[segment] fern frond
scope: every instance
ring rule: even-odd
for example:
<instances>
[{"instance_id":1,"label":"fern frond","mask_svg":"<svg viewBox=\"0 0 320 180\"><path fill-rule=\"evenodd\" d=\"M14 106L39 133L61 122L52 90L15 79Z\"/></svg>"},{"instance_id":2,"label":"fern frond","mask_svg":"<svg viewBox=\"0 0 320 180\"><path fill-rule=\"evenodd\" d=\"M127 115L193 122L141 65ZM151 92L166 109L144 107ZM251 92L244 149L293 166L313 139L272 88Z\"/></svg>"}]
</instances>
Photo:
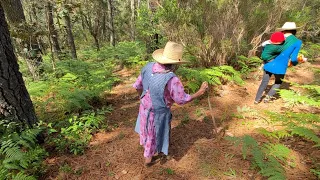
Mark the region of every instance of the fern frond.
<instances>
[{"instance_id":1,"label":"fern frond","mask_svg":"<svg viewBox=\"0 0 320 180\"><path fill-rule=\"evenodd\" d=\"M291 134L300 136L305 138L311 140L316 143L316 146L319 146L320 144L320 138L314 133L315 132L311 130L303 127L295 127L294 129L293 127Z\"/></svg>"},{"instance_id":2,"label":"fern frond","mask_svg":"<svg viewBox=\"0 0 320 180\"><path fill-rule=\"evenodd\" d=\"M21 172L19 172L19 173L13 176L12 179L13 180L36 180L36 178L32 176L29 176Z\"/></svg>"},{"instance_id":3,"label":"fern frond","mask_svg":"<svg viewBox=\"0 0 320 180\"><path fill-rule=\"evenodd\" d=\"M273 138L278 139L278 138L277 134L273 132L269 132L269 131L262 127L259 128L255 130L259 131L257 132L269 138Z\"/></svg>"},{"instance_id":4,"label":"fern frond","mask_svg":"<svg viewBox=\"0 0 320 180\"><path fill-rule=\"evenodd\" d=\"M264 149L269 156L272 156L280 160L284 163L286 163L286 161L289 157L290 153L291 152L289 148L288 148L282 144L276 144L266 143L268 144L264 144Z\"/></svg>"},{"instance_id":5,"label":"fern frond","mask_svg":"<svg viewBox=\"0 0 320 180\"><path fill-rule=\"evenodd\" d=\"M243 157L245 160L248 153L249 152L253 149L256 149L258 146L258 144L256 140L250 136L247 135L243 137L243 144L242 149Z\"/></svg>"}]
</instances>

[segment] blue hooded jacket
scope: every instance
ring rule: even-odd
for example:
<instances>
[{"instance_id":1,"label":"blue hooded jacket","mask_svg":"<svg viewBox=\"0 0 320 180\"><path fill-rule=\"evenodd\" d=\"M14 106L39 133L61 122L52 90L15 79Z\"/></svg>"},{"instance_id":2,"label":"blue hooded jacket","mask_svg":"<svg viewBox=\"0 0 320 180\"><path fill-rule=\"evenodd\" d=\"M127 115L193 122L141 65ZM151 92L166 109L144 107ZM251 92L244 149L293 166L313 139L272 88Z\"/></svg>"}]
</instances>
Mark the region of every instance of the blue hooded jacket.
<instances>
[{"instance_id":1,"label":"blue hooded jacket","mask_svg":"<svg viewBox=\"0 0 320 180\"><path fill-rule=\"evenodd\" d=\"M287 37L286 41L289 40L288 43L290 42L290 44L287 44L288 47L286 47L284 51L273 60L269 62L264 65L264 70L274 74L284 75L285 74L288 67L289 58L294 66L298 64L298 59L297 61L298 54L302 44L302 41L296 38L295 36L291 35ZM283 46L286 46L286 44L285 42L285 45Z\"/></svg>"}]
</instances>

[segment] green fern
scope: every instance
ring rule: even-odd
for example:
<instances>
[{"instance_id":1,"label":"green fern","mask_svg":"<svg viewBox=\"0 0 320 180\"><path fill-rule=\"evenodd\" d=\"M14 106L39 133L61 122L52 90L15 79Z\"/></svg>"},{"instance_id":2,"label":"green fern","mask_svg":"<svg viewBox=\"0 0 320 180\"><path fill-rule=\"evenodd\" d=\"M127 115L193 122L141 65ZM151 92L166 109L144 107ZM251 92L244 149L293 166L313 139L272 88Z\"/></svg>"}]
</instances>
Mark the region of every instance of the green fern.
<instances>
[{"instance_id":1,"label":"green fern","mask_svg":"<svg viewBox=\"0 0 320 180\"><path fill-rule=\"evenodd\" d=\"M266 137L273 139L273 138L279 140L283 138L290 137L293 135L289 133L291 132L288 132L288 130L284 129L281 130L269 131L264 128L261 127L257 129L256 128L257 132L258 132Z\"/></svg>"},{"instance_id":2,"label":"green fern","mask_svg":"<svg viewBox=\"0 0 320 180\"><path fill-rule=\"evenodd\" d=\"M10 131L13 129L9 129L3 132L3 136L0 139L0 159L1 157L0 164L0 179L35 179L34 177L28 175L34 175L39 173L39 171L42 167L42 163L43 159L47 154L44 149L40 147L37 143L36 137L41 133L42 129L37 127L32 129L27 129L20 132L18 131ZM0 127L6 126L6 123L0 121ZM25 172L29 172L26 175Z\"/></svg>"},{"instance_id":3,"label":"green fern","mask_svg":"<svg viewBox=\"0 0 320 180\"><path fill-rule=\"evenodd\" d=\"M281 180L286 179L285 175L285 171L282 164L287 162L285 161L289 158L290 150L286 147L280 144L275 144L267 143L260 145L255 139L250 136L245 136L239 138L235 137L229 138L228 136L227 140L229 140L236 144L242 144L242 154L244 159L250 158L253 166L254 167L260 169L259 172L262 176L268 177L268 179Z\"/></svg>"},{"instance_id":4,"label":"green fern","mask_svg":"<svg viewBox=\"0 0 320 180\"><path fill-rule=\"evenodd\" d=\"M311 140L316 143L315 147L320 147L320 139L315 133L315 132L309 129L302 127L296 127L291 130L293 135L297 135L305 138Z\"/></svg>"},{"instance_id":5,"label":"green fern","mask_svg":"<svg viewBox=\"0 0 320 180\"><path fill-rule=\"evenodd\" d=\"M229 66L220 66L218 67L213 67L206 69L191 69L182 67L178 69L177 74L181 75L181 77L187 81L186 86L187 88L193 92L194 92L199 88L201 84L200 83L206 80L209 84L214 85L218 85L222 84L226 82L234 82L240 85L243 85L244 83L239 72L233 69L233 67Z\"/></svg>"},{"instance_id":6,"label":"green fern","mask_svg":"<svg viewBox=\"0 0 320 180\"><path fill-rule=\"evenodd\" d=\"M13 176L12 179L13 180L36 180L36 178L32 176L29 176L21 172L19 172L19 173Z\"/></svg>"},{"instance_id":7,"label":"green fern","mask_svg":"<svg viewBox=\"0 0 320 180\"><path fill-rule=\"evenodd\" d=\"M309 171L311 172L316 176L317 176L318 179L320 179L320 170L312 169Z\"/></svg>"},{"instance_id":8,"label":"green fern","mask_svg":"<svg viewBox=\"0 0 320 180\"><path fill-rule=\"evenodd\" d=\"M291 84L289 85L296 87L306 89L308 90L308 92L304 94L304 95L298 92L292 90L288 90L284 89L279 90L279 93L282 99L283 99L286 101L287 105L292 106L299 104L306 104L310 106L316 107L320 107L320 86L316 85L301 85L294 83L290 82L286 82L289 83Z\"/></svg>"}]
</instances>

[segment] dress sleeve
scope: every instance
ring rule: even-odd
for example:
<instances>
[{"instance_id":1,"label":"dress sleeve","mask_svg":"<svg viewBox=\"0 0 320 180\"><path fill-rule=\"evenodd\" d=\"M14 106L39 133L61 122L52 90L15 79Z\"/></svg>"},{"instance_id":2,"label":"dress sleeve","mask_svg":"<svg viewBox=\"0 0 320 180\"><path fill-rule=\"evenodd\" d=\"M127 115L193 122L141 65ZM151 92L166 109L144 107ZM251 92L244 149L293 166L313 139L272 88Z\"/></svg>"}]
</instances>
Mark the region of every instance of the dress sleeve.
<instances>
[{"instance_id":1,"label":"dress sleeve","mask_svg":"<svg viewBox=\"0 0 320 180\"><path fill-rule=\"evenodd\" d=\"M141 74L140 74L136 81L133 85L134 88L138 90L139 90L143 89L142 78Z\"/></svg>"},{"instance_id":2,"label":"dress sleeve","mask_svg":"<svg viewBox=\"0 0 320 180\"><path fill-rule=\"evenodd\" d=\"M192 99L190 95L184 92L184 88L179 78L178 77L174 77L170 79L167 84L167 87L170 93L170 96L177 104L182 105L186 103L191 101Z\"/></svg>"}]
</instances>

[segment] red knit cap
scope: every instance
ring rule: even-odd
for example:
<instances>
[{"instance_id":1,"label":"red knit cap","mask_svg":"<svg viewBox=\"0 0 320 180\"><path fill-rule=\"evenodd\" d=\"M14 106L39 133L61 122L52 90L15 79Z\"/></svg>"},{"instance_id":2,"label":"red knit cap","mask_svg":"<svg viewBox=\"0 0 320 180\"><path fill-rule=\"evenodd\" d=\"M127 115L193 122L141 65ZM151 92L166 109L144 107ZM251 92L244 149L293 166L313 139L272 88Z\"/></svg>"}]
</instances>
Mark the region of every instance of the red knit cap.
<instances>
[{"instance_id":1,"label":"red knit cap","mask_svg":"<svg viewBox=\"0 0 320 180\"><path fill-rule=\"evenodd\" d=\"M285 42L285 37L283 33L281 32L276 32L272 34L270 38L271 43L277 44L281 44L284 40Z\"/></svg>"}]
</instances>

